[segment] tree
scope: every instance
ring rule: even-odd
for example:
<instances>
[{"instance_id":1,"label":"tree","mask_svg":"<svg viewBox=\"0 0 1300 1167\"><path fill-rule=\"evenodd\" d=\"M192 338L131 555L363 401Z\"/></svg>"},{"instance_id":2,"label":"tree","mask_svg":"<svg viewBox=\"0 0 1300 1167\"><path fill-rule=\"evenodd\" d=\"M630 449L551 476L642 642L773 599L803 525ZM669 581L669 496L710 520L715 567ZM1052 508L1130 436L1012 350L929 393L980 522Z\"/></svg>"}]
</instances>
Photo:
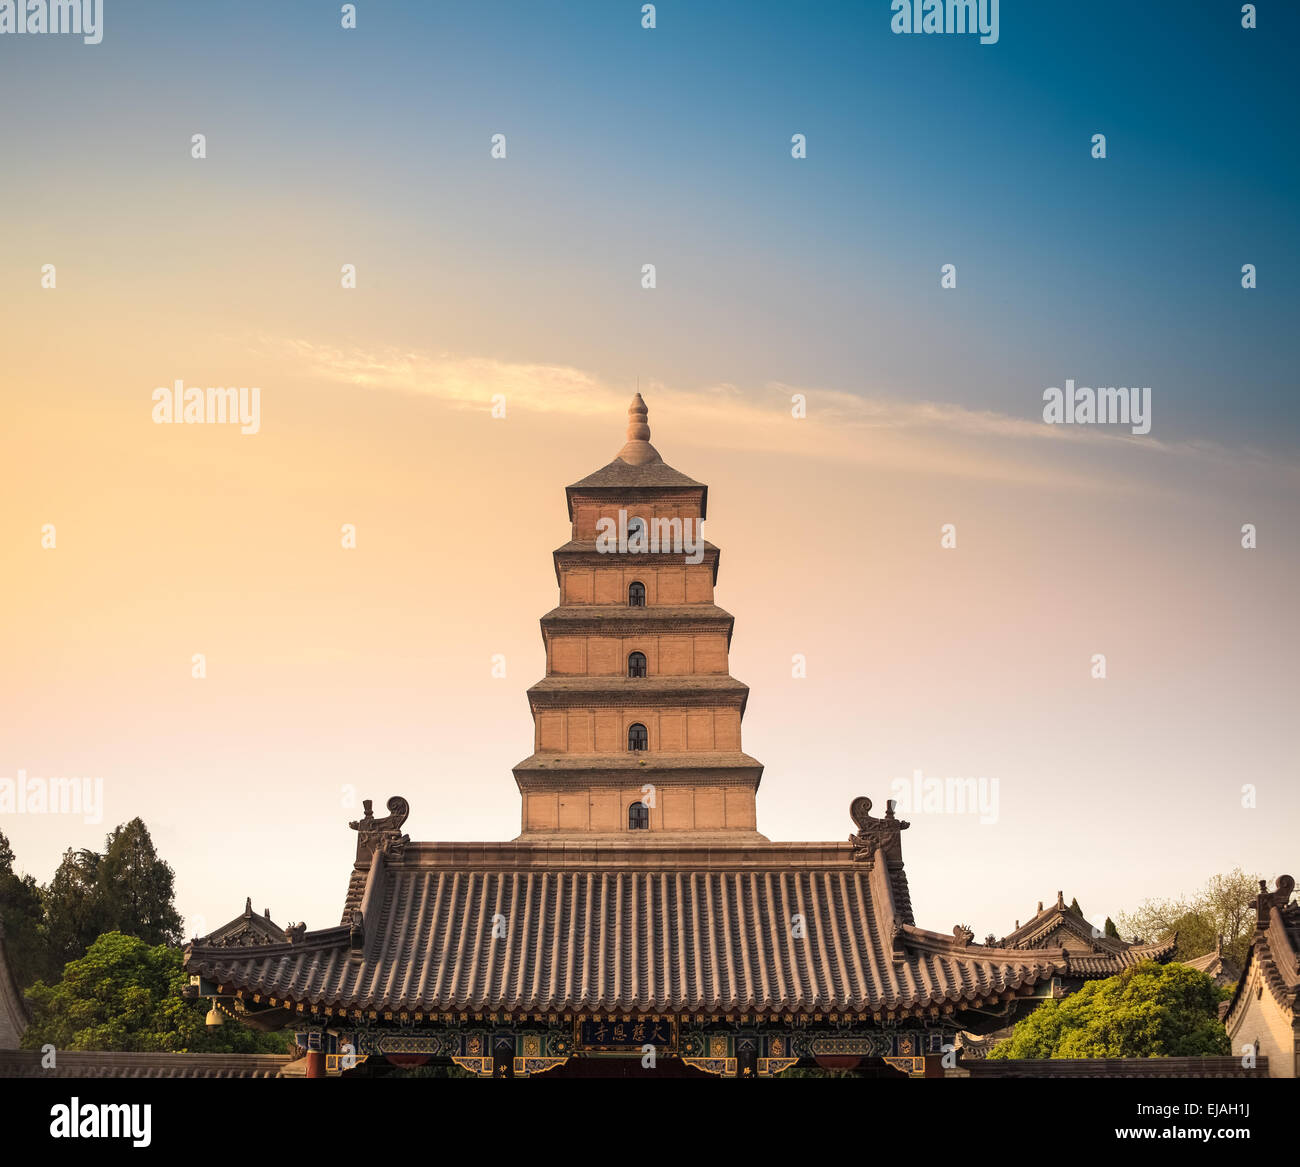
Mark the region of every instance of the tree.
<instances>
[{"instance_id":1,"label":"tree","mask_svg":"<svg viewBox=\"0 0 1300 1167\"><path fill-rule=\"evenodd\" d=\"M1142 936L1152 941L1176 931L1179 935L1174 960L1186 960L1215 950L1218 935L1224 935L1224 952L1240 965L1244 962L1254 924L1253 910L1260 878L1236 868L1230 873L1213 876L1201 891L1189 899L1148 899L1133 914L1120 914L1120 929L1131 937Z\"/></svg>"},{"instance_id":2,"label":"tree","mask_svg":"<svg viewBox=\"0 0 1300 1167\"><path fill-rule=\"evenodd\" d=\"M1053 1058L1206 1056L1231 1054L1227 1034L1216 1013L1220 995L1209 976L1181 964L1160 965L1149 960L1105 980L1091 982L1063 1001L1046 1001L1016 1027L1010 1038L994 1047L989 1058Z\"/></svg>"},{"instance_id":3,"label":"tree","mask_svg":"<svg viewBox=\"0 0 1300 1167\"><path fill-rule=\"evenodd\" d=\"M6 836L0 831L0 920L3 924L6 959L13 977L21 990L48 973L49 965L48 941L45 934L43 906L40 889L32 875L20 876L13 870L14 854Z\"/></svg>"},{"instance_id":4,"label":"tree","mask_svg":"<svg viewBox=\"0 0 1300 1167\"><path fill-rule=\"evenodd\" d=\"M1105 921L1103 931L1106 936L1115 939L1120 939L1120 934L1118 929L1112 919L1108 916Z\"/></svg>"},{"instance_id":5,"label":"tree","mask_svg":"<svg viewBox=\"0 0 1300 1167\"><path fill-rule=\"evenodd\" d=\"M286 1052L290 1038L286 1033L261 1033L233 1021L209 1031L205 1024L206 1003L183 1000L181 993L189 978L182 968L183 951L164 945L150 946L138 938L112 931L97 938L82 957L66 964L61 981L50 986L40 981L26 992L34 1016L21 1041L24 1049L38 1049L47 1043L64 1050L162 1051L173 1052Z\"/></svg>"},{"instance_id":6,"label":"tree","mask_svg":"<svg viewBox=\"0 0 1300 1167\"><path fill-rule=\"evenodd\" d=\"M50 965L49 977L56 976L66 963L83 955L103 929L96 900L96 892L100 856L92 850L74 850L69 848L65 853L49 885L43 889L43 901Z\"/></svg>"},{"instance_id":7,"label":"tree","mask_svg":"<svg viewBox=\"0 0 1300 1167\"><path fill-rule=\"evenodd\" d=\"M1215 922L1208 913L1193 908L1174 918L1170 926L1171 930L1177 932L1178 940L1174 954L1174 960L1186 960L1215 950L1218 935Z\"/></svg>"},{"instance_id":8,"label":"tree","mask_svg":"<svg viewBox=\"0 0 1300 1167\"><path fill-rule=\"evenodd\" d=\"M182 940L182 921L174 906L174 873L172 867L158 857L146 824L138 817L115 829L107 838L105 853L100 861L96 888L97 912L106 930L117 930L139 938L149 944L180 944Z\"/></svg>"},{"instance_id":9,"label":"tree","mask_svg":"<svg viewBox=\"0 0 1300 1167\"><path fill-rule=\"evenodd\" d=\"M99 935L117 930L152 945L181 943L182 921L174 906L174 871L158 857L147 827L139 817L117 827L107 836L104 855L91 850L67 850L43 896L50 965L47 977L57 976L65 963L83 956Z\"/></svg>"},{"instance_id":10,"label":"tree","mask_svg":"<svg viewBox=\"0 0 1300 1167\"><path fill-rule=\"evenodd\" d=\"M1083 914L1076 898L1073 898L1069 906L1068 911L1080 918L1083 918Z\"/></svg>"}]
</instances>

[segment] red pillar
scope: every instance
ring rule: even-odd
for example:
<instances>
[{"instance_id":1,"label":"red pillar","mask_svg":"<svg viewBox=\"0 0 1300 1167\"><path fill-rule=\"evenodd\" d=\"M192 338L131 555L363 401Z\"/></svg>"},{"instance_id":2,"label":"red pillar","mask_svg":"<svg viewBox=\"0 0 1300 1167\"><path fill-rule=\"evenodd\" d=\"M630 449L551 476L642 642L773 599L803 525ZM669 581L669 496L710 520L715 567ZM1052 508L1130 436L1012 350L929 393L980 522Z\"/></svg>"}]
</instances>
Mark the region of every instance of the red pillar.
<instances>
[{"instance_id":1,"label":"red pillar","mask_svg":"<svg viewBox=\"0 0 1300 1167\"><path fill-rule=\"evenodd\" d=\"M307 1063L305 1077L310 1078L321 1078L326 1077L325 1062L325 1056L323 1052L318 1050L309 1050L306 1055Z\"/></svg>"}]
</instances>

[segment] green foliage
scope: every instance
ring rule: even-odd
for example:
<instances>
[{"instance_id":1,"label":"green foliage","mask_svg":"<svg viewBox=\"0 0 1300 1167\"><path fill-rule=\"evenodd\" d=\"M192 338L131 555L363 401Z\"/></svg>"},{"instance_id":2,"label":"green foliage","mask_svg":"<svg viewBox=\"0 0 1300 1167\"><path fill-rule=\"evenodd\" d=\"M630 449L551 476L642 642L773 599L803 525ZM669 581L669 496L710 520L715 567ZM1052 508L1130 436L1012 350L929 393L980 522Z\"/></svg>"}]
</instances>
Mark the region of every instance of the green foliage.
<instances>
[{"instance_id":1,"label":"green foliage","mask_svg":"<svg viewBox=\"0 0 1300 1167\"><path fill-rule=\"evenodd\" d=\"M1215 950L1218 935L1215 921L1204 911L1192 909L1174 918L1171 924L1171 931L1176 932L1178 938L1174 953L1173 959L1183 961Z\"/></svg>"},{"instance_id":2,"label":"green foliage","mask_svg":"<svg viewBox=\"0 0 1300 1167\"><path fill-rule=\"evenodd\" d=\"M1220 933L1224 938L1224 953L1239 965L1244 963L1254 924L1253 910L1260 877L1235 868L1232 872L1213 876L1200 892L1190 898L1146 900L1133 914L1120 914L1120 926L1127 937L1142 937L1149 941L1160 939L1175 931L1179 933L1174 960L1186 960L1214 951Z\"/></svg>"},{"instance_id":3,"label":"green foliage","mask_svg":"<svg viewBox=\"0 0 1300 1167\"><path fill-rule=\"evenodd\" d=\"M1230 1054L1228 1037L1216 1014L1221 995L1208 976L1181 964L1160 965L1149 960L1106 980L1090 982L1063 1001L1046 1001L1016 1027L1011 1037L990 1050L989 1058L1053 1058L1205 1056Z\"/></svg>"},{"instance_id":4,"label":"green foliage","mask_svg":"<svg viewBox=\"0 0 1300 1167\"><path fill-rule=\"evenodd\" d=\"M1078 903L1077 898L1073 898L1067 910L1076 916L1082 919L1083 915L1082 911Z\"/></svg>"},{"instance_id":5,"label":"green foliage","mask_svg":"<svg viewBox=\"0 0 1300 1167\"><path fill-rule=\"evenodd\" d=\"M286 1052L289 1039L285 1034L263 1034L231 1021L209 1032L205 1024L206 1003L185 1001L180 994L189 977L181 970L182 950L164 945L151 946L137 938L113 931L97 938L82 957L68 963L58 984L38 983L26 992L34 1016L22 1039L23 1048L36 1050L47 1043L64 1050L165 1051L172 1052Z\"/></svg>"},{"instance_id":6,"label":"green foliage","mask_svg":"<svg viewBox=\"0 0 1300 1167\"><path fill-rule=\"evenodd\" d=\"M51 981L61 976L65 963L81 958L100 935L115 931L139 938L150 945L181 943L181 919L174 906L174 874L171 867L158 857L146 824L139 817L115 828L107 837L103 855L91 850L67 849L48 886L39 889L32 876L18 876L13 870L14 855L7 839L0 833L0 918L4 921L6 951L19 986L26 987L38 980Z\"/></svg>"},{"instance_id":7,"label":"green foliage","mask_svg":"<svg viewBox=\"0 0 1300 1167\"><path fill-rule=\"evenodd\" d=\"M19 876L13 869L14 855L7 838L0 831L0 919L3 923L6 958L11 972L20 989L25 988L47 973L49 967L48 946L44 930L44 918L41 891L32 876Z\"/></svg>"},{"instance_id":8,"label":"green foliage","mask_svg":"<svg viewBox=\"0 0 1300 1167\"><path fill-rule=\"evenodd\" d=\"M1115 939L1120 939L1120 934L1118 928L1109 916L1105 920L1103 931L1106 936Z\"/></svg>"},{"instance_id":9,"label":"green foliage","mask_svg":"<svg viewBox=\"0 0 1300 1167\"><path fill-rule=\"evenodd\" d=\"M95 894L100 856L93 851L68 849L48 886L42 890L50 977L58 976L65 963L82 956L101 932L99 912Z\"/></svg>"}]
</instances>

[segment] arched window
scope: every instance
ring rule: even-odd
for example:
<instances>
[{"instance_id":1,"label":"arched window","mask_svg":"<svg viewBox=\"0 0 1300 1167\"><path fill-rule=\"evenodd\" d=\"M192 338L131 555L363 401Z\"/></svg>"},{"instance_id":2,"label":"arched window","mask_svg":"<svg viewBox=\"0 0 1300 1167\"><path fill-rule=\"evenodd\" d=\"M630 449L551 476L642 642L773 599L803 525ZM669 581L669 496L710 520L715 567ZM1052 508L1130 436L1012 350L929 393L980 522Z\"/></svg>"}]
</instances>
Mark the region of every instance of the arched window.
<instances>
[{"instance_id":1,"label":"arched window","mask_svg":"<svg viewBox=\"0 0 1300 1167\"><path fill-rule=\"evenodd\" d=\"M628 606L635 607L644 607L646 596L645 587L643 583L638 581L630 583L628 591Z\"/></svg>"},{"instance_id":2,"label":"arched window","mask_svg":"<svg viewBox=\"0 0 1300 1167\"><path fill-rule=\"evenodd\" d=\"M631 804L628 811L628 826L630 830L649 830L649 808L644 804L638 801Z\"/></svg>"},{"instance_id":3,"label":"arched window","mask_svg":"<svg viewBox=\"0 0 1300 1167\"><path fill-rule=\"evenodd\" d=\"M632 652L628 658L628 668L627 675L631 678L644 678L647 674L647 667L646 658L644 654L640 652Z\"/></svg>"},{"instance_id":4,"label":"arched window","mask_svg":"<svg viewBox=\"0 0 1300 1167\"><path fill-rule=\"evenodd\" d=\"M637 723L630 726L628 730L628 751L643 751L648 749L648 735L646 727L642 724Z\"/></svg>"}]
</instances>

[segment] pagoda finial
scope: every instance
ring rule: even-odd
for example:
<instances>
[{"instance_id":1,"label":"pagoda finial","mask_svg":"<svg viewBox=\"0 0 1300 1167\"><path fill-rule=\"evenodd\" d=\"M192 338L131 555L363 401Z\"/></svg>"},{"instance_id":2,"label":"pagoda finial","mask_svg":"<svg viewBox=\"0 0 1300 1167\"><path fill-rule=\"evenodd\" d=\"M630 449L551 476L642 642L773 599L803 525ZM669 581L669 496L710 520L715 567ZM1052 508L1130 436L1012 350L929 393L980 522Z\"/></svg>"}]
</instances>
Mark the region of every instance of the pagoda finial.
<instances>
[{"instance_id":1,"label":"pagoda finial","mask_svg":"<svg viewBox=\"0 0 1300 1167\"><path fill-rule=\"evenodd\" d=\"M618 456L624 462L637 466L661 460L659 454L650 443L650 428L648 424L648 410L641 394L637 390L628 409L627 441Z\"/></svg>"},{"instance_id":2,"label":"pagoda finial","mask_svg":"<svg viewBox=\"0 0 1300 1167\"><path fill-rule=\"evenodd\" d=\"M628 420L627 437L628 441L650 441L650 430L648 424L648 409L639 391L634 396L628 410Z\"/></svg>"}]
</instances>

